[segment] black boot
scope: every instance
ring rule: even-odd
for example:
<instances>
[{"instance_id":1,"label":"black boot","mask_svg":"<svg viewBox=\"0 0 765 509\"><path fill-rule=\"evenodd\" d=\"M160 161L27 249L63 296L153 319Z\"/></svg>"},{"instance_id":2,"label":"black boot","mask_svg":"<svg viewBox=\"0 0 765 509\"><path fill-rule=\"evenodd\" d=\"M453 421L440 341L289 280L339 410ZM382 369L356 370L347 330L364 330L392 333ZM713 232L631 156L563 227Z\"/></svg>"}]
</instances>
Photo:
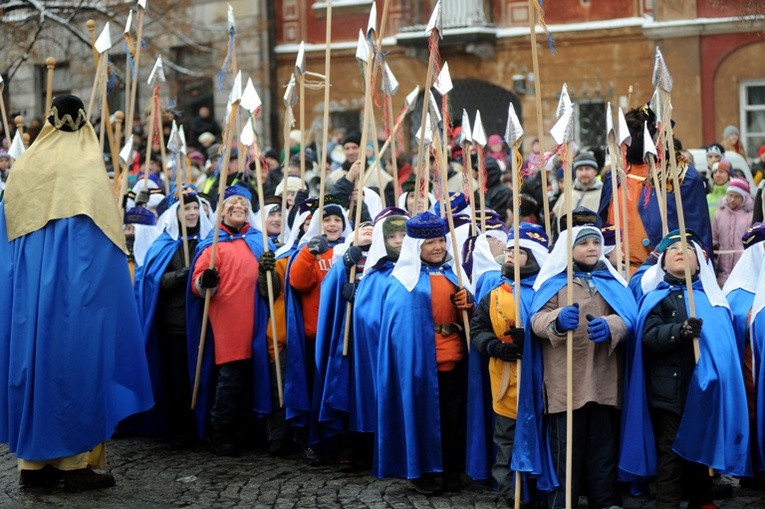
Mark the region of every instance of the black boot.
<instances>
[{"instance_id":1,"label":"black boot","mask_svg":"<svg viewBox=\"0 0 765 509\"><path fill-rule=\"evenodd\" d=\"M236 445L228 428L216 427L211 428L209 443L211 452L216 455L221 456L238 457L239 455Z\"/></svg>"}]
</instances>

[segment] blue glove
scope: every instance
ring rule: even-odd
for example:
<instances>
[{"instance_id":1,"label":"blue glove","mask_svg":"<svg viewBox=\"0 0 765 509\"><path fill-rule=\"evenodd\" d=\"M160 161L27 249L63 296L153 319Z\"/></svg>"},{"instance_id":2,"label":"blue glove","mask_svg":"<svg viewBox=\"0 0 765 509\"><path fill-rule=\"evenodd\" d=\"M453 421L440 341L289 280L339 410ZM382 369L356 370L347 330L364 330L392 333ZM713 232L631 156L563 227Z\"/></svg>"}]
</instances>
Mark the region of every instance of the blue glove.
<instances>
[{"instance_id":1,"label":"blue glove","mask_svg":"<svg viewBox=\"0 0 765 509\"><path fill-rule=\"evenodd\" d=\"M588 321L588 327L587 332L590 340L596 343L602 343L611 339L611 332L605 319L601 317L597 318L590 314L587 314L586 317Z\"/></svg>"},{"instance_id":2,"label":"blue glove","mask_svg":"<svg viewBox=\"0 0 765 509\"><path fill-rule=\"evenodd\" d=\"M557 331L563 332L577 329L579 322L579 303L574 303L573 305L564 307L561 310L556 320L555 325Z\"/></svg>"}]
</instances>

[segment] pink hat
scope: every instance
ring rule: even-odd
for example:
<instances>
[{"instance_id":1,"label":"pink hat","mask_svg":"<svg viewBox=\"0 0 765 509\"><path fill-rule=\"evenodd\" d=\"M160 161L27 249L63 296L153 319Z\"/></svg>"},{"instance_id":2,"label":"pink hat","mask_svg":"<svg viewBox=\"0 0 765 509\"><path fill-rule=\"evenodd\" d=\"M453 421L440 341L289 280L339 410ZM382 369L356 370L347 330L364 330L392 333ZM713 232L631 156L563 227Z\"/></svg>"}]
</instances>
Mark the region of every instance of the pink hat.
<instances>
[{"instance_id":1,"label":"pink hat","mask_svg":"<svg viewBox=\"0 0 765 509\"><path fill-rule=\"evenodd\" d=\"M729 182L726 192L734 192L740 194L744 198L750 195L750 187L747 181L743 179L739 178L732 178Z\"/></svg>"},{"instance_id":2,"label":"pink hat","mask_svg":"<svg viewBox=\"0 0 765 509\"><path fill-rule=\"evenodd\" d=\"M489 145L498 144L502 144L503 140L501 136L497 134L493 134L489 136L487 144Z\"/></svg>"}]
</instances>

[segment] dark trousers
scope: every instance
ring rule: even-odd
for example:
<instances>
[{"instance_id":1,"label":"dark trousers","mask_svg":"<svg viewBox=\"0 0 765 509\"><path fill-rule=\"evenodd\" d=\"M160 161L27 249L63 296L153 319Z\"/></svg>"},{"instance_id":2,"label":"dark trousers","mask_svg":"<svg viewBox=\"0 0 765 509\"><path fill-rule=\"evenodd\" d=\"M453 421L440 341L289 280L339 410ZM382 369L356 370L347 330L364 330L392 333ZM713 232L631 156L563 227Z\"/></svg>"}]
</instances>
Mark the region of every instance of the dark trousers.
<instances>
[{"instance_id":1,"label":"dark trousers","mask_svg":"<svg viewBox=\"0 0 765 509\"><path fill-rule=\"evenodd\" d=\"M617 481L619 412L615 408L594 403L589 403L573 412L572 477L572 506L576 508L579 494L584 492L588 499L588 506L592 509L621 505L621 497ZM551 451L560 487L548 495L548 508L553 509L565 508L566 462L566 412L549 414L550 440Z\"/></svg>"},{"instance_id":2,"label":"dark trousers","mask_svg":"<svg viewBox=\"0 0 765 509\"><path fill-rule=\"evenodd\" d=\"M689 505L712 503L711 492L712 482L706 466L685 460L671 450L681 421L681 416L669 411L653 408L651 412L657 448L658 465L657 486L657 508L662 509L678 509L684 493L689 497Z\"/></svg>"},{"instance_id":3,"label":"dark trousers","mask_svg":"<svg viewBox=\"0 0 765 509\"><path fill-rule=\"evenodd\" d=\"M496 451L495 462L492 469L492 476L497 486L498 493L508 500L514 498L515 482L515 476L510 468L510 464L514 443L514 437L516 425L516 420L499 414L495 414L495 424L493 438Z\"/></svg>"},{"instance_id":4,"label":"dark trousers","mask_svg":"<svg viewBox=\"0 0 765 509\"><path fill-rule=\"evenodd\" d=\"M160 360L163 384L163 395L166 411L166 432L172 436L195 436L193 414L190 408L191 394L188 372L187 338L185 334L173 334L165 333L160 336L159 341Z\"/></svg>"},{"instance_id":5,"label":"dark trousers","mask_svg":"<svg viewBox=\"0 0 765 509\"><path fill-rule=\"evenodd\" d=\"M215 399L210 414L210 425L215 430L231 429L236 423L239 417L249 414L249 407L248 403L251 397L251 361L247 359L223 364L217 367L218 374L215 392Z\"/></svg>"},{"instance_id":6,"label":"dark trousers","mask_svg":"<svg viewBox=\"0 0 765 509\"><path fill-rule=\"evenodd\" d=\"M444 473L462 473L465 468L466 434L466 394L465 363L461 362L455 369L448 371L438 371L438 377L442 463Z\"/></svg>"},{"instance_id":7,"label":"dark trousers","mask_svg":"<svg viewBox=\"0 0 765 509\"><path fill-rule=\"evenodd\" d=\"M274 361L270 366L271 401L273 410L267 419L268 442L284 441L287 428L285 408L279 406L278 386L276 375L276 364ZM284 384L286 365L286 349L279 353L281 379Z\"/></svg>"},{"instance_id":8,"label":"dark trousers","mask_svg":"<svg viewBox=\"0 0 765 509\"><path fill-rule=\"evenodd\" d=\"M316 344L315 339L306 339L304 342L305 362L307 389L309 404L309 408L312 408L312 404L314 380L316 369L315 350ZM308 446L308 441L309 431L308 426L295 428L294 436L295 442L303 446Z\"/></svg>"}]
</instances>

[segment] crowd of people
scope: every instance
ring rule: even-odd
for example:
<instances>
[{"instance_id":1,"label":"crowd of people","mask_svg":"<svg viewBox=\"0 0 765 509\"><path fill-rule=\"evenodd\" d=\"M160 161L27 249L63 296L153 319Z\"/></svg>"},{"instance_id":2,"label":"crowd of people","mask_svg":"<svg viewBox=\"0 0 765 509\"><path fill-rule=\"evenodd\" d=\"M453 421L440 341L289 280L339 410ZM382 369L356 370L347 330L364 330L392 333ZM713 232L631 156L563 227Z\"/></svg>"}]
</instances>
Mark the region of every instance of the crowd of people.
<instances>
[{"instance_id":1,"label":"crowd of people","mask_svg":"<svg viewBox=\"0 0 765 509\"><path fill-rule=\"evenodd\" d=\"M212 454L235 456L259 440L273 457L297 454L308 464L336 463L341 470L370 470L373 476L409 479L414 490L429 496L461 490L469 482L485 483L511 504L517 493L529 507L565 508L567 484L575 502L583 495L591 508L620 508L624 496L655 496L660 508L712 509L723 494L712 475L730 475L757 487L765 464L765 373L761 356L765 343L765 239L761 191L734 170L723 154L739 145L726 127L728 148L712 143L700 170L676 139L679 191L668 177L660 187L642 153L644 130L656 136L655 114L645 105L626 114L632 140L615 190L609 172L618 170L599 148L579 149L570 168L558 153L543 153L536 139L522 169L516 169L499 135L489 137L484 169L475 157L470 168L459 140L452 142L443 183L437 156L421 163L387 153L379 163L358 132L336 130L326 151L299 146L299 133L283 154L226 147L208 108L194 124L195 145L179 166L163 164L157 140L135 146L127 170L131 189L122 199L122 225L116 213L100 147L79 98L59 97L38 137L12 167L0 156L5 191L0 202L0 292L6 305L0 310L1 438L18 457L22 486L63 485L74 490L112 486L113 476L95 471L105 467L104 444L113 434L163 436L179 449L207 444ZM551 231L544 230L543 200L551 201ZM685 229L679 230L676 191L681 195ZM429 176L426 189L416 185L417 166ZM511 189L514 177L523 179L515 206ZM565 478L567 453L573 460L572 479ZM572 190L564 190L565 171L571 171ZM573 429L567 430L567 411L573 411ZM548 189L542 188L542 172L550 175ZM617 222L620 197L628 199Z\"/></svg>"}]
</instances>

